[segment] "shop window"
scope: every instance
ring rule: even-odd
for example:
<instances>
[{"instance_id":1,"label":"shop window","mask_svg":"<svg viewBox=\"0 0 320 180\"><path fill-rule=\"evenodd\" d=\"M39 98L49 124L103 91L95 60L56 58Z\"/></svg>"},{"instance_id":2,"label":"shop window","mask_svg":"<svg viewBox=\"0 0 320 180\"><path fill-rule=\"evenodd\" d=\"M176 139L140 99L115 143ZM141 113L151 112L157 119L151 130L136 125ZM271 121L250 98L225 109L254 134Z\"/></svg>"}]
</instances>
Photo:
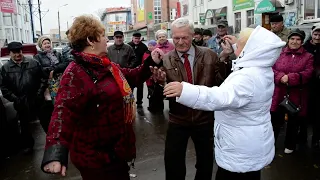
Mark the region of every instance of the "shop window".
<instances>
[{"instance_id":1,"label":"shop window","mask_svg":"<svg viewBox=\"0 0 320 180\"><path fill-rule=\"evenodd\" d=\"M241 29L241 12L237 12L239 13L235 13L235 33L240 33Z\"/></svg>"},{"instance_id":2,"label":"shop window","mask_svg":"<svg viewBox=\"0 0 320 180\"><path fill-rule=\"evenodd\" d=\"M248 10L247 13L247 27L248 27L253 24L254 24L254 10Z\"/></svg>"},{"instance_id":3,"label":"shop window","mask_svg":"<svg viewBox=\"0 0 320 180\"><path fill-rule=\"evenodd\" d=\"M315 19L316 15L316 8L315 8L316 6L315 5L316 1L314 0L305 0L304 7L304 19L307 20Z\"/></svg>"},{"instance_id":4,"label":"shop window","mask_svg":"<svg viewBox=\"0 0 320 180\"><path fill-rule=\"evenodd\" d=\"M14 40L14 36L13 29L11 28L6 28L5 31L6 39L9 41L13 41Z\"/></svg>"}]
</instances>

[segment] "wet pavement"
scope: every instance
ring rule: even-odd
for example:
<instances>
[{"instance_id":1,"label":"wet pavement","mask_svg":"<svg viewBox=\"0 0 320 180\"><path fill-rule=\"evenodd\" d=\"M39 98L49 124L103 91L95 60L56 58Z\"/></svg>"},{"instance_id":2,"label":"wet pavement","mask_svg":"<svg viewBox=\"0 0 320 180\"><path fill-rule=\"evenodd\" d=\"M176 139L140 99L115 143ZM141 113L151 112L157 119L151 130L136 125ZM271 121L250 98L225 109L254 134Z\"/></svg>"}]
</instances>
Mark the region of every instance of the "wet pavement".
<instances>
[{"instance_id":1,"label":"wet pavement","mask_svg":"<svg viewBox=\"0 0 320 180\"><path fill-rule=\"evenodd\" d=\"M151 114L147 109L148 99L144 98L144 104L143 109L138 111L137 119L135 125L137 141L137 158L135 164L136 168L130 171L138 176L131 179L138 180L164 180L165 178L164 161L163 160L165 136L168 118L168 103L165 101L165 109L163 114ZM305 148L304 150L298 151L290 155L284 155L283 150L284 135L283 131L278 141L278 145L275 158L272 164L264 169L262 173L262 180L320 180L320 152L315 152L310 148ZM45 135L39 123L33 123L34 132L34 136L36 140L35 151L32 155L17 155L7 159L4 163L0 165L0 180L81 180L81 178L78 171L70 163L66 178L64 178L54 175L49 175L42 172L39 167L41 162L44 148L45 139ZM189 180L194 179L195 170L194 165L196 160L195 153L192 141L190 141L188 146L186 162L187 166L187 174L186 179ZM213 174L216 172L217 167L215 164ZM146 98L146 87L145 89L145 96Z\"/></svg>"}]
</instances>

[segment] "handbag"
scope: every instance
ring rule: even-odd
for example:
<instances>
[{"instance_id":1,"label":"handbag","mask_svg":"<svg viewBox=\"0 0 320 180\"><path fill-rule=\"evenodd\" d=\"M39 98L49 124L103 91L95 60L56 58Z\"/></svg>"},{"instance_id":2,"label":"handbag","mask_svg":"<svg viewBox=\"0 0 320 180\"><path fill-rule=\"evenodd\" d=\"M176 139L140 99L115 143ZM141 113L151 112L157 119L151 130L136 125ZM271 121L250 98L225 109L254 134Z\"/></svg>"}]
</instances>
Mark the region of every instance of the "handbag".
<instances>
[{"instance_id":1,"label":"handbag","mask_svg":"<svg viewBox=\"0 0 320 180\"><path fill-rule=\"evenodd\" d=\"M288 87L287 85L287 92L285 96L284 95L284 100L278 105L281 107L288 113L291 115L294 115L300 112L301 108L302 98L302 76L299 72L300 85L299 94L300 97L299 98L300 100L299 105L297 105L292 102L291 101L289 97L290 89L289 85Z\"/></svg>"}]
</instances>

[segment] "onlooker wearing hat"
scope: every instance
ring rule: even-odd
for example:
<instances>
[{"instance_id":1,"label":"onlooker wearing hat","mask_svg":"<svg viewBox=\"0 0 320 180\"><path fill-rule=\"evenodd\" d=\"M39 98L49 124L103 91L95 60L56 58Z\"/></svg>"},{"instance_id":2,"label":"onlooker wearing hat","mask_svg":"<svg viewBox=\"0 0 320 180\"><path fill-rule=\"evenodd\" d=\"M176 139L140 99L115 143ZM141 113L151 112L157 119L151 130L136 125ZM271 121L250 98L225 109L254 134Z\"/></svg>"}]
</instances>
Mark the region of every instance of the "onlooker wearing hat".
<instances>
[{"instance_id":1,"label":"onlooker wearing hat","mask_svg":"<svg viewBox=\"0 0 320 180\"><path fill-rule=\"evenodd\" d=\"M115 31L114 34L114 44L108 47L107 49L107 53L109 57L111 60L112 61L120 65L120 67L125 68L134 68L137 63L136 64L136 59L134 51L130 45L124 43L124 35L122 31Z\"/></svg>"},{"instance_id":2,"label":"onlooker wearing hat","mask_svg":"<svg viewBox=\"0 0 320 180\"><path fill-rule=\"evenodd\" d=\"M166 54L175 49L174 45L168 41L167 31L160 29L162 30L158 30L155 35L156 39L158 43L156 47L157 48L161 49L164 53L165 54Z\"/></svg>"},{"instance_id":3,"label":"onlooker wearing hat","mask_svg":"<svg viewBox=\"0 0 320 180\"><path fill-rule=\"evenodd\" d=\"M133 34L132 41L128 43L134 50L135 55L136 57L135 64L133 64L133 67L136 67L142 64L142 60L144 53L148 50L147 46L143 43L141 41L141 33L137 32L136 32ZM137 86L137 92L136 103L138 108L140 108L142 107L143 99L143 90L144 84L142 84Z\"/></svg>"},{"instance_id":4,"label":"onlooker wearing hat","mask_svg":"<svg viewBox=\"0 0 320 180\"><path fill-rule=\"evenodd\" d=\"M223 49L221 45L223 37L228 34L228 21L223 19L222 19L218 21L217 26L217 34L213 37L208 40L208 47L211 49L219 55L222 51Z\"/></svg>"},{"instance_id":5,"label":"onlooker wearing hat","mask_svg":"<svg viewBox=\"0 0 320 180\"><path fill-rule=\"evenodd\" d=\"M320 147L320 120L319 122L320 116L319 112L320 106L319 104L320 100L320 93L319 95L320 89L320 23L319 25L315 25L312 29L311 34L311 39L310 39L304 44L304 48L310 53L314 55L314 61L313 65L314 69L313 76L310 83L310 95L309 102L310 100L309 108L310 112L309 110L310 119L312 119L313 123L313 129L312 146L315 148L319 149Z\"/></svg>"},{"instance_id":6,"label":"onlooker wearing hat","mask_svg":"<svg viewBox=\"0 0 320 180\"><path fill-rule=\"evenodd\" d=\"M33 57L41 64L42 70L44 74L44 79L47 83L51 83L53 81L57 83L59 83L58 79L59 80L62 74L67 67L69 63L68 61L64 62L61 55L62 54L53 49L51 44L51 40L49 37L43 36L39 38L37 43L39 48L42 50L38 52L39 53ZM42 96L43 100L43 104L41 105L41 109L39 112L39 119L42 126L45 132L47 132L51 117L51 116L53 109L53 100L55 97L56 92L52 92L48 90L46 90L44 95Z\"/></svg>"},{"instance_id":7,"label":"onlooker wearing hat","mask_svg":"<svg viewBox=\"0 0 320 180\"><path fill-rule=\"evenodd\" d=\"M25 57L22 52L23 45L19 42L12 42L8 44L8 49L10 53L11 58L7 63L2 66L1 70L0 87L4 98L14 103L14 107L17 112L19 116L20 124L21 127L22 147L25 153L29 153L32 152L34 144L34 140L32 136L31 130L29 127L29 122L35 120L35 115L37 111L36 102L38 96L40 92L42 82L41 80L43 76L40 63L32 58Z\"/></svg>"},{"instance_id":8,"label":"onlooker wearing hat","mask_svg":"<svg viewBox=\"0 0 320 180\"><path fill-rule=\"evenodd\" d=\"M74 58L72 54L71 55L72 49L72 48L70 44L68 42L68 45L63 48L62 51L62 61L64 62L68 62L68 65L72 60L73 62ZM67 30L65 34L68 36L69 34L69 30Z\"/></svg>"},{"instance_id":9,"label":"onlooker wearing hat","mask_svg":"<svg viewBox=\"0 0 320 180\"><path fill-rule=\"evenodd\" d=\"M280 37L281 40L287 42L289 33L290 32L289 29L286 28L283 23L283 16L279 14L280 15L275 15L271 16L270 21L271 27L271 31L275 33L276 35Z\"/></svg>"},{"instance_id":10,"label":"onlooker wearing hat","mask_svg":"<svg viewBox=\"0 0 320 180\"><path fill-rule=\"evenodd\" d=\"M273 67L275 88L272 100L271 113L271 119L273 127L275 140L277 139L282 125L283 125L285 114L287 114L287 125L285 141L285 153L288 154L292 153L296 148L296 144L304 145L307 141L307 120L306 120L308 100L308 93L309 91L307 86L312 76L313 68L313 56L304 49L302 45L305 38L305 32L298 29L295 29L290 32L288 36L287 46L282 49L280 56ZM293 115L285 111L279 105L288 93L291 102L300 108L300 110L297 114Z\"/></svg>"},{"instance_id":11,"label":"onlooker wearing hat","mask_svg":"<svg viewBox=\"0 0 320 180\"><path fill-rule=\"evenodd\" d=\"M198 28L195 28L194 31L193 43L198 46L206 46L206 45L203 39L203 34L202 29Z\"/></svg>"}]
</instances>

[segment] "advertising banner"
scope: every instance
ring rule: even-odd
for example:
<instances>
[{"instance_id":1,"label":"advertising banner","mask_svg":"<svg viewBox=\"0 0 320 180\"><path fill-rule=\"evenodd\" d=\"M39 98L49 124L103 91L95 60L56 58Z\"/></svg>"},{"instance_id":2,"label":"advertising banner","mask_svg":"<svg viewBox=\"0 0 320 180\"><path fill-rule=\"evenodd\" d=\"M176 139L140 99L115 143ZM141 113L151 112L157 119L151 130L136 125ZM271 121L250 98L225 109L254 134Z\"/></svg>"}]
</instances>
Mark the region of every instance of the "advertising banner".
<instances>
[{"instance_id":1,"label":"advertising banner","mask_svg":"<svg viewBox=\"0 0 320 180\"><path fill-rule=\"evenodd\" d=\"M144 0L137 0L137 21L140 22L145 20L145 13Z\"/></svg>"},{"instance_id":2,"label":"advertising banner","mask_svg":"<svg viewBox=\"0 0 320 180\"><path fill-rule=\"evenodd\" d=\"M16 9L15 0L0 0L0 11L4 13L16 13Z\"/></svg>"},{"instance_id":3,"label":"advertising banner","mask_svg":"<svg viewBox=\"0 0 320 180\"><path fill-rule=\"evenodd\" d=\"M233 11L234 11L250 8L254 8L254 0L233 0Z\"/></svg>"},{"instance_id":4,"label":"advertising banner","mask_svg":"<svg viewBox=\"0 0 320 180\"><path fill-rule=\"evenodd\" d=\"M185 0L181 1L180 5L181 3L181 12L182 10L181 14L182 16L186 16L189 15L189 1L188 0Z\"/></svg>"}]
</instances>

